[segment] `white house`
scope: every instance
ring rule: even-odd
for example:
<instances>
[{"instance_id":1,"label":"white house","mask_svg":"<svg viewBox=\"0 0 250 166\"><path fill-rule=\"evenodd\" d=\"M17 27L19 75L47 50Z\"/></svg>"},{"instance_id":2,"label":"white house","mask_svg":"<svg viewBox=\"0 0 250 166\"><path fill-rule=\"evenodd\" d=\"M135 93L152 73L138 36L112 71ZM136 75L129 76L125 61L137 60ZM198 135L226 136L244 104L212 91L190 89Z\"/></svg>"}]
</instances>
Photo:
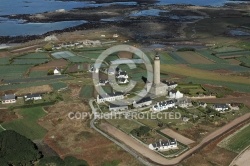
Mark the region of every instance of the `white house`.
<instances>
[{"instance_id":1,"label":"white house","mask_svg":"<svg viewBox=\"0 0 250 166\"><path fill-rule=\"evenodd\" d=\"M61 73L58 69L57 67L54 71L54 75L61 75Z\"/></svg>"},{"instance_id":2,"label":"white house","mask_svg":"<svg viewBox=\"0 0 250 166\"><path fill-rule=\"evenodd\" d=\"M29 95L25 95L24 98L25 101L34 100L41 100L42 98L41 94L27 94Z\"/></svg>"},{"instance_id":3,"label":"white house","mask_svg":"<svg viewBox=\"0 0 250 166\"><path fill-rule=\"evenodd\" d=\"M111 101L120 100L124 99L124 94L120 92L117 92L108 94L101 95L97 95L97 101L98 105L100 103L102 103L106 101Z\"/></svg>"},{"instance_id":4,"label":"white house","mask_svg":"<svg viewBox=\"0 0 250 166\"><path fill-rule=\"evenodd\" d=\"M110 81L106 80L100 80L98 84L95 86L104 86Z\"/></svg>"},{"instance_id":5,"label":"white house","mask_svg":"<svg viewBox=\"0 0 250 166\"><path fill-rule=\"evenodd\" d=\"M184 94L179 91L174 90L170 90L172 91L169 91L169 98L177 99L182 98L183 98Z\"/></svg>"},{"instance_id":6,"label":"white house","mask_svg":"<svg viewBox=\"0 0 250 166\"><path fill-rule=\"evenodd\" d=\"M113 38L118 38L120 36L117 34L113 34Z\"/></svg>"},{"instance_id":7,"label":"white house","mask_svg":"<svg viewBox=\"0 0 250 166\"><path fill-rule=\"evenodd\" d=\"M112 111L121 111L128 110L128 106L126 105L116 105L112 104L110 105L109 106L109 110Z\"/></svg>"},{"instance_id":8,"label":"white house","mask_svg":"<svg viewBox=\"0 0 250 166\"><path fill-rule=\"evenodd\" d=\"M125 78L118 78L118 84L125 84L129 83L129 80Z\"/></svg>"},{"instance_id":9,"label":"white house","mask_svg":"<svg viewBox=\"0 0 250 166\"><path fill-rule=\"evenodd\" d=\"M177 149L178 147L176 139L174 140L164 140L166 141L158 140L160 141L152 144L149 144L149 149L159 151L166 151L172 149Z\"/></svg>"},{"instance_id":10,"label":"white house","mask_svg":"<svg viewBox=\"0 0 250 166\"><path fill-rule=\"evenodd\" d=\"M170 108L176 107L175 106L175 101L173 100L166 100L168 101L163 101L159 102L156 104L152 106L152 110L157 112L169 109Z\"/></svg>"},{"instance_id":11,"label":"white house","mask_svg":"<svg viewBox=\"0 0 250 166\"><path fill-rule=\"evenodd\" d=\"M2 99L2 104L7 104L16 103L16 98L15 94L10 94L6 95L6 93L3 97L2 95L1 101Z\"/></svg>"},{"instance_id":12,"label":"white house","mask_svg":"<svg viewBox=\"0 0 250 166\"><path fill-rule=\"evenodd\" d=\"M166 84L167 85L169 90L175 89L178 85L176 82L172 81L163 81L162 83Z\"/></svg>"},{"instance_id":13,"label":"white house","mask_svg":"<svg viewBox=\"0 0 250 166\"><path fill-rule=\"evenodd\" d=\"M214 104L212 107L213 109L217 111L222 112L229 110L229 106L226 104Z\"/></svg>"},{"instance_id":14,"label":"white house","mask_svg":"<svg viewBox=\"0 0 250 166\"><path fill-rule=\"evenodd\" d=\"M146 98L142 98L142 99L138 101L134 101L133 103L133 107L136 108L138 108L146 106L150 106L152 103L152 99L149 97L144 97Z\"/></svg>"}]
</instances>

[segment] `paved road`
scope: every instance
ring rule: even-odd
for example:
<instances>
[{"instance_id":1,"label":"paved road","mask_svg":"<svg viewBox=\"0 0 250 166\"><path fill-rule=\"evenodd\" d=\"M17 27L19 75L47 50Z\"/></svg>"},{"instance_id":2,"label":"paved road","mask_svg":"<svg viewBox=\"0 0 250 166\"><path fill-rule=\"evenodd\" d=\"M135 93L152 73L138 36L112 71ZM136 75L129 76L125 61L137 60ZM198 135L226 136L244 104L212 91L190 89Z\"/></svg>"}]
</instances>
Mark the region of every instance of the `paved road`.
<instances>
[{"instance_id":1,"label":"paved road","mask_svg":"<svg viewBox=\"0 0 250 166\"><path fill-rule=\"evenodd\" d=\"M196 146L179 156L175 158L171 159L167 159L159 155L154 152L146 148L143 149L144 151L139 154L143 154L144 157L148 158L152 161L161 165L176 165L193 154L201 149L212 141L239 125L246 121L250 119L250 113L248 113L236 119L229 123L207 136ZM136 141L132 138L130 136L126 136L118 137L123 133L119 133L119 135L113 135L113 137L115 137L121 140L126 144L128 145L126 147L125 145L120 143L95 127L94 124L95 119L94 118L91 122L91 127L92 127L106 137L120 146L131 154L137 158L139 156L134 152L129 149L132 148L136 151L141 150L141 148L139 148L135 146L137 141ZM145 162L146 161L142 159L142 161L144 161ZM112 134L112 131L111 133L108 134ZM90 104L91 106L91 101Z\"/></svg>"}]
</instances>

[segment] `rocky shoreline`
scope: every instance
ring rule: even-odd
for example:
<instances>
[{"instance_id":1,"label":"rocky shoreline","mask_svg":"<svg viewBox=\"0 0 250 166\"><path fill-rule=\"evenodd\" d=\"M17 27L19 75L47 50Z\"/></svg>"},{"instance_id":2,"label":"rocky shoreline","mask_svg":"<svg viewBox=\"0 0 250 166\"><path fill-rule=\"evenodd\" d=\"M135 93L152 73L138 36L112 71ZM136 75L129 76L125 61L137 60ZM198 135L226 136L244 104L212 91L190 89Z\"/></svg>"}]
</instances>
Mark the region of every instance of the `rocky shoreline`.
<instances>
[{"instance_id":1,"label":"rocky shoreline","mask_svg":"<svg viewBox=\"0 0 250 166\"><path fill-rule=\"evenodd\" d=\"M130 6L118 5L114 5L102 7L85 8L81 8L75 9L68 11L61 11L47 12L33 15L29 14L25 14L5 16L3 16L12 19L25 20L25 23L43 23L63 21L85 20L89 22L77 26L68 28L61 30L57 30L48 32L42 35L14 36L0 36L0 43L21 43L36 39L40 39L52 34L59 34L65 32L72 32L78 30L96 29L101 28L117 27L123 30L120 32L129 35L129 37L140 42L157 43L157 41L162 40L162 41L172 39L179 38L180 32L178 31L185 22L194 22L205 16L201 15L199 10L213 9L215 7L202 7L191 5L175 5L157 6L149 4L147 5ZM168 12L160 12L158 16L148 16L134 17L130 15L131 12L136 11L150 10L151 9L156 9ZM242 4L228 4L225 6L216 8L223 9L226 7L228 10L236 8L240 9L246 7ZM112 19L109 21L105 21L105 19ZM149 27L151 26L158 26L156 27ZM116 20L114 18L120 18ZM126 30L131 32L125 32Z\"/></svg>"}]
</instances>

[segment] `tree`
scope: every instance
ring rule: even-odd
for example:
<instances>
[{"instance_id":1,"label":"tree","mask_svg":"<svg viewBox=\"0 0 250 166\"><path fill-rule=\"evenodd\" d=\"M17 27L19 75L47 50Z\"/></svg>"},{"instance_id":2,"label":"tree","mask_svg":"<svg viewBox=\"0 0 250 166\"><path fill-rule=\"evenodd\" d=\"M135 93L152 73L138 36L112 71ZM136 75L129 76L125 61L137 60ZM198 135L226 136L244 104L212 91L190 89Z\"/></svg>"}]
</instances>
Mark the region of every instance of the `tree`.
<instances>
[{"instance_id":1,"label":"tree","mask_svg":"<svg viewBox=\"0 0 250 166\"><path fill-rule=\"evenodd\" d=\"M48 44L44 45L43 49L44 47L44 50L48 51L52 51L53 46L52 45L51 43L46 43Z\"/></svg>"},{"instance_id":2,"label":"tree","mask_svg":"<svg viewBox=\"0 0 250 166\"><path fill-rule=\"evenodd\" d=\"M42 155L38 150L35 144L30 140L24 136L21 135L11 130L7 130L0 133L0 156L1 160L0 161L1 165L7 165L5 164L12 165L30 165L42 157Z\"/></svg>"}]
</instances>

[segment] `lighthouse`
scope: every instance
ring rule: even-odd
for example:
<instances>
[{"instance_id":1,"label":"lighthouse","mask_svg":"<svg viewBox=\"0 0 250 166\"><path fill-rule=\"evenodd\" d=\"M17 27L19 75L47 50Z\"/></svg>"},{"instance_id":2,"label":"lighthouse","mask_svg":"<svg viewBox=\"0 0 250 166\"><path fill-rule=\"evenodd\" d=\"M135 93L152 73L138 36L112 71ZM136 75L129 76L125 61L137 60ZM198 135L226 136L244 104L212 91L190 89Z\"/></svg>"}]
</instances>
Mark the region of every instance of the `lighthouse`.
<instances>
[{"instance_id":1,"label":"lighthouse","mask_svg":"<svg viewBox=\"0 0 250 166\"><path fill-rule=\"evenodd\" d=\"M151 83L152 86L150 90L148 91L153 95L158 96L162 96L167 94L167 89L168 89L167 85L161 82L160 75L160 57L157 53L154 58L153 76L153 83Z\"/></svg>"}]
</instances>

